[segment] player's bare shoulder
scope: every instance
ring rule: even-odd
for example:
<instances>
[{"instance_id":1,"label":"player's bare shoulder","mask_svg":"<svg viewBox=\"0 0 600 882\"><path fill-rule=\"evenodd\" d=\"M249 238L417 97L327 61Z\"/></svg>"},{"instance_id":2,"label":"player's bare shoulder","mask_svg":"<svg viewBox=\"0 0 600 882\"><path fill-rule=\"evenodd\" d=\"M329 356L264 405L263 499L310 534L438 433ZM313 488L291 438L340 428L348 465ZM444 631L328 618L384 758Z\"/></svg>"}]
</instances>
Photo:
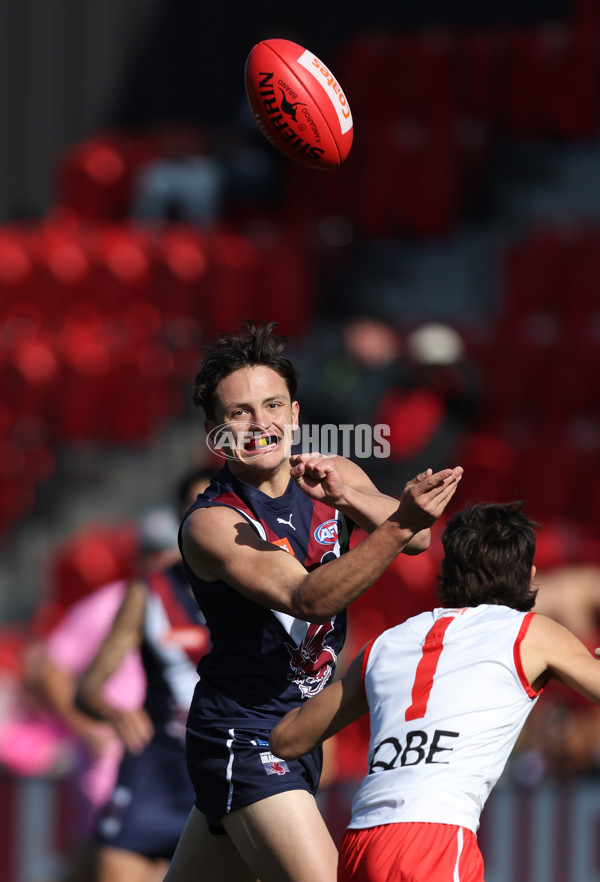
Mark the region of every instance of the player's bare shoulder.
<instances>
[{"instance_id":1,"label":"player's bare shoulder","mask_svg":"<svg viewBox=\"0 0 600 882\"><path fill-rule=\"evenodd\" d=\"M182 548L185 559L198 577L206 581L213 581L219 578L223 559L238 547L240 535L254 532L248 523L236 510L224 505L216 505L196 509L187 516L182 526Z\"/></svg>"}]
</instances>

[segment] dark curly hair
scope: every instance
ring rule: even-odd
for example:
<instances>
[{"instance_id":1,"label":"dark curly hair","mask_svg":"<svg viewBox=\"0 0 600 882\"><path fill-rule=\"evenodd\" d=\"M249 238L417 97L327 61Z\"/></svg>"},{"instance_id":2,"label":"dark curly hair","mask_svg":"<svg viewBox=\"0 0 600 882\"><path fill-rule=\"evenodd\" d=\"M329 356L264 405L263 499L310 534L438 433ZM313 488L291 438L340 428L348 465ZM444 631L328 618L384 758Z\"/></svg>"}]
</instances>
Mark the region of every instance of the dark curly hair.
<instances>
[{"instance_id":1,"label":"dark curly hair","mask_svg":"<svg viewBox=\"0 0 600 882\"><path fill-rule=\"evenodd\" d=\"M204 411L208 420L215 420L215 390L220 381L230 374L244 367L251 366L266 366L278 373L286 382L291 399L295 399L299 382L299 376L291 361L281 354L288 341L287 337L274 335L273 330L277 326L276 322L267 323L263 322L256 327L252 321L248 320L235 334L220 335L206 350L195 380L193 400L197 408Z\"/></svg>"},{"instance_id":2,"label":"dark curly hair","mask_svg":"<svg viewBox=\"0 0 600 882\"><path fill-rule=\"evenodd\" d=\"M455 514L447 523L441 539L445 554L442 561L438 598L447 607L470 607L485 603L505 605L521 611L529 611L534 606L537 592L530 584L531 573L536 547L536 523L528 519L522 512L523 502L505 503L480 503Z\"/></svg>"}]
</instances>

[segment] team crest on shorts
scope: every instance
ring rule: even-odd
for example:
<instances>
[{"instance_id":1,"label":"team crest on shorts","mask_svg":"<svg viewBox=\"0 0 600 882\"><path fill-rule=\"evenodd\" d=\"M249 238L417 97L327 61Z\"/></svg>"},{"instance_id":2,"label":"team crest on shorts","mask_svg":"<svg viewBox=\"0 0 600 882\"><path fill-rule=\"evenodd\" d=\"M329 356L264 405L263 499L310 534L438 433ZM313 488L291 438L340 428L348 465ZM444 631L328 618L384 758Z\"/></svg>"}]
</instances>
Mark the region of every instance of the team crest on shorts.
<instances>
[{"instance_id":1,"label":"team crest on shorts","mask_svg":"<svg viewBox=\"0 0 600 882\"><path fill-rule=\"evenodd\" d=\"M271 775L275 774L279 775L283 775L289 771L289 767L285 761L275 756L270 752L261 752L260 757L266 774Z\"/></svg>"}]
</instances>

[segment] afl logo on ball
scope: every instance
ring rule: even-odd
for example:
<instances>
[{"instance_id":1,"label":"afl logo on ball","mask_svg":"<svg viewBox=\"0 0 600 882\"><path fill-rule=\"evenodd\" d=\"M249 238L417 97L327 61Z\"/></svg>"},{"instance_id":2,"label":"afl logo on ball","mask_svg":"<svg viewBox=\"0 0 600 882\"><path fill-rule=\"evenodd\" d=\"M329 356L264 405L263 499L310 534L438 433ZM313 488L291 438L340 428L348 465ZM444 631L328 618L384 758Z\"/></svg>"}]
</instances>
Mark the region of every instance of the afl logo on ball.
<instances>
[{"instance_id":1,"label":"afl logo on ball","mask_svg":"<svg viewBox=\"0 0 600 882\"><path fill-rule=\"evenodd\" d=\"M335 519L331 519L324 522L317 527L314 532L314 536L318 543L325 545L334 545L338 541L340 529L339 521Z\"/></svg>"}]
</instances>

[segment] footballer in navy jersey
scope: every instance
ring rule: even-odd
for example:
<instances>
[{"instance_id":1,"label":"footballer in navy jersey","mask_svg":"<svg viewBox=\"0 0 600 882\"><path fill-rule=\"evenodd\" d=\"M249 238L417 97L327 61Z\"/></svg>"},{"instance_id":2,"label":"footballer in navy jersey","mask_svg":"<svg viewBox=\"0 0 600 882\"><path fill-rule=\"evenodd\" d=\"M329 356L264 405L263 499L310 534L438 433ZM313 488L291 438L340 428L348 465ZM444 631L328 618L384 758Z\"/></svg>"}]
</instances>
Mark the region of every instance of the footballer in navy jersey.
<instances>
[{"instance_id":1,"label":"footballer in navy jersey","mask_svg":"<svg viewBox=\"0 0 600 882\"><path fill-rule=\"evenodd\" d=\"M201 659L199 669L200 676L189 725L204 724L212 718L229 725L250 721L271 726L293 705L316 694L332 679L338 655L344 643L346 628L346 610L342 611L325 623L312 623L257 605L221 580L209 583L200 579L188 568L190 584L210 630L212 645L210 652ZM191 510L225 505L240 513L250 524L260 538L298 559L308 571L336 559L347 550L351 526L344 515L324 503L313 503L291 479L282 497L273 498L236 478L226 465ZM257 640L262 651L256 653Z\"/></svg>"},{"instance_id":2,"label":"footballer in navy jersey","mask_svg":"<svg viewBox=\"0 0 600 882\"><path fill-rule=\"evenodd\" d=\"M205 350L194 390L194 404L204 412L206 433L223 432L227 465L186 514L180 531L180 548L193 590L211 632L212 648L200 665L200 678L188 716L187 757L196 800L164 882L184 882L204 878L219 882L336 882L337 851L315 801L322 765L321 747L289 763L270 753L269 733L285 711L312 700L332 678L345 633L345 611L350 603L368 589L400 552L419 553L429 546L429 529L451 499L463 469L427 470L408 484L398 501L380 492L355 462L314 452L291 456L291 429L298 427L297 372L282 352L285 339L273 336L273 325L248 325L239 333L221 336ZM352 523L369 534L351 550L347 546Z\"/></svg>"}]
</instances>

